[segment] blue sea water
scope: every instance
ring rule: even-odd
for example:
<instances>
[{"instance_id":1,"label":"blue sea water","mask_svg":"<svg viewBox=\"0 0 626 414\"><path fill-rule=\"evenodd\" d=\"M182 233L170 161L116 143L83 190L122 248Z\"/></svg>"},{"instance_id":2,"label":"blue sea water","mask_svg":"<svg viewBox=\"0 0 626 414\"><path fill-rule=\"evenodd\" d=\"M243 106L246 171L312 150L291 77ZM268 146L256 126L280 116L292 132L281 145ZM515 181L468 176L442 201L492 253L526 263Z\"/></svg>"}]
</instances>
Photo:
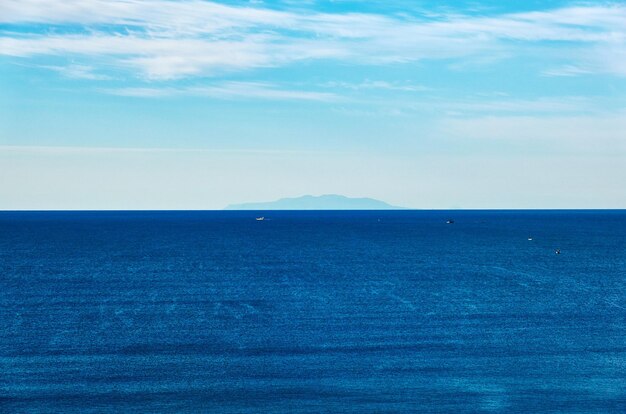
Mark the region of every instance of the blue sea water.
<instances>
[{"instance_id":1,"label":"blue sea water","mask_svg":"<svg viewBox=\"0 0 626 414\"><path fill-rule=\"evenodd\" d=\"M626 412L626 211L477 211L243 212L0 212L0 412L216 412L223 413L414 412L431 413L548 412L587 413Z\"/></svg>"}]
</instances>

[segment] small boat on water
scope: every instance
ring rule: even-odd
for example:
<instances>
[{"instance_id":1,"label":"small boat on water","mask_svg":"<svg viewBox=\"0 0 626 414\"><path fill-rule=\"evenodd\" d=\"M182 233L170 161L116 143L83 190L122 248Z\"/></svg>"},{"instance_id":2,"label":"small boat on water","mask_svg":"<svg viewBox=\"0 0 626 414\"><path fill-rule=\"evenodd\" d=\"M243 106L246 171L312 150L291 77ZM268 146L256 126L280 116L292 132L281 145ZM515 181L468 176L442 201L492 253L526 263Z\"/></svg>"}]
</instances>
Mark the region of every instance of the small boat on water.
<instances>
[{"instance_id":1,"label":"small boat on water","mask_svg":"<svg viewBox=\"0 0 626 414\"><path fill-rule=\"evenodd\" d=\"M452 219L448 219L446 222L446 224L454 224L454 220Z\"/></svg>"},{"instance_id":2,"label":"small boat on water","mask_svg":"<svg viewBox=\"0 0 626 414\"><path fill-rule=\"evenodd\" d=\"M258 217L254 220L259 221L264 221L265 219L265 218L263 215L262 217Z\"/></svg>"},{"instance_id":3,"label":"small boat on water","mask_svg":"<svg viewBox=\"0 0 626 414\"><path fill-rule=\"evenodd\" d=\"M560 249L556 249L555 252L556 255L561 254L561 250Z\"/></svg>"},{"instance_id":4,"label":"small boat on water","mask_svg":"<svg viewBox=\"0 0 626 414\"><path fill-rule=\"evenodd\" d=\"M532 241L534 239L532 237L528 237L528 241Z\"/></svg>"}]
</instances>

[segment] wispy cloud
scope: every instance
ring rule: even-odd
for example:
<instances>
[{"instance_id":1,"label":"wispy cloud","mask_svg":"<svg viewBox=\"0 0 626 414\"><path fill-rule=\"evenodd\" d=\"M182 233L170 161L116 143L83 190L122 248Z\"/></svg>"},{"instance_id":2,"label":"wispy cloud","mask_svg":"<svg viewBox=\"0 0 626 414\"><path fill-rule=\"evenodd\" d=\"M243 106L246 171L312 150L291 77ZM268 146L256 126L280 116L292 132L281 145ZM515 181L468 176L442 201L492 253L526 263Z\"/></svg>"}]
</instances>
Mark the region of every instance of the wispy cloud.
<instances>
[{"instance_id":1,"label":"wispy cloud","mask_svg":"<svg viewBox=\"0 0 626 414\"><path fill-rule=\"evenodd\" d=\"M66 66L44 66L42 67L55 71L68 78L76 79L95 80L110 80L114 79L110 76L98 73L95 72L95 68L85 65L70 64Z\"/></svg>"},{"instance_id":2,"label":"wispy cloud","mask_svg":"<svg viewBox=\"0 0 626 414\"><path fill-rule=\"evenodd\" d=\"M410 82L393 82L378 80L367 80L358 83L342 82L333 81L325 83L323 87L333 88L353 90L357 91L362 90L386 90L393 91L416 92L423 92L431 90L431 88Z\"/></svg>"},{"instance_id":3,"label":"wispy cloud","mask_svg":"<svg viewBox=\"0 0 626 414\"><path fill-rule=\"evenodd\" d=\"M268 83L252 82L224 82L206 86L195 86L174 88L172 87L163 88L151 87L135 87L111 89L103 89L105 93L121 96L154 98L155 97L194 96L206 96L219 99L258 99L281 100L315 101L322 102L336 102L343 99L339 96L331 93L299 90L287 90Z\"/></svg>"},{"instance_id":4,"label":"wispy cloud","mask_svg":"<svg viewBox=\"0 0 626 414\"><path fill-rule=\"evenodd\" d=\"M430 104L443 110L457 112L461 114L492 113L540 114L585 113L592 112L595 108L599 107L599 103L592 99L574 96L565 96L561 97L542 97L535 99L517 99L513 98L501 99L474 99L439 102L433 102Z\"/></svg>"},{"instance_id":5,"label":"wispy cloud","mask_svg":"<svg viewBox=\"0 0 626 414\"><path fill-rule=\"evenodd\" d=\"M553 68L547 69L542 72L543 76L569 77L578 76L593 73L593 70L578 66L572 65L564 65L564 66Z\"/></svg>"},{"instance_id":6,"label":"wispy cloud","mask_svg":"<svg viewBox=\"0 0 626 414\"><path fill-rule=\"evenodd\" d=\"M25 58L44 55L78 58L106 58L108 64L152 81L211 75L257 68L283 66L306 60L334 60L371 65L434 59L454 59L458 61L481 61L486 64L515 55L517 48L547 41L576 43L585 58L585 65L581 65L581 52L561 58L563 68L586 68L581 71L545 68L544 75L582 75L588 72L603 72L626 77L626 66L616 62L615 56L624 56L626 48L626 6L615 4L595 6L585 5L538 12L506 14L488 17L471 15L397 16L356 13L326 13L271 10L260 6L234 6L196 0L169 1L165 0L106 0L52 2L43 0L5 0L0 5L0 22L8 25L26 23L56 25L52 32L10 32L8 28L0 35L0 54Z\"/></svg>"},{"instance_id":7,"label":"wispy cloud","mask_svg":"<svg viewBox=\"0 0 626 414\"><path fill-rule=\"evenodd\" d=\"M87 146L49 146L33 145L29 146L23 145L0 145L0 155L23 154L41 154L50 155L73 154L103 154L112 153L116 154L135 153L189 153L194 154L201 153L250 154L285 155L302 154L317 155L340 154L336 151L277 149L249 148L244 149L240 148L184 148L162 147L109 147Z\"/></svg>"}]
</instances>

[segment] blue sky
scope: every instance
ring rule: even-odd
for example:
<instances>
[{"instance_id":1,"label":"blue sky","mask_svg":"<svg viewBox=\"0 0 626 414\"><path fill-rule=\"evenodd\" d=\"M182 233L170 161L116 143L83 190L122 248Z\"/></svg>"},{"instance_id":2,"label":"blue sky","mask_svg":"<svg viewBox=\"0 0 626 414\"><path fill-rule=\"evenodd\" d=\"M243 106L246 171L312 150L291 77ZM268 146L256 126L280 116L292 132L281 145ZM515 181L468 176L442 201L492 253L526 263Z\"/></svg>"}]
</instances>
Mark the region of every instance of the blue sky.
<instances>
[{"instance_id":1,"label":"blue sky","mask_svg":"<svg viewBox=\"0 0 626 414\"><path fill-rule=\"evenodd\" d=\"M526 1L297 1L102 0L82 1L6 0L0 3L0 209L221 208L230 203L269 200L289 196L332 193L380 198L392 204L418 208L626 208L626 4L618 2Z\"/></svg>"}]
</instances>

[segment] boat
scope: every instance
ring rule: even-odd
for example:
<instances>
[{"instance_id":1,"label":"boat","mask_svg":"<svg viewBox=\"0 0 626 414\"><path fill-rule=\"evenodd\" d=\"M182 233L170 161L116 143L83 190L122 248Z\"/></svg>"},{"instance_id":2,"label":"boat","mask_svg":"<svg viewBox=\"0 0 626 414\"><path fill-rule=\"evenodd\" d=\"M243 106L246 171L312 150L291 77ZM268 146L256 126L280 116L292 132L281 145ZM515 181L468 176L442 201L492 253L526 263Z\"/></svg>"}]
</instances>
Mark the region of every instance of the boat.
<instances>
[{"instance_id":1,"label":"boat","mask_svg":"<svg viewBox=\"0 0 626 414\"><path fill-rule=\"evenodd\" d=\"M263 217L258 217L254 220L258 221L262 221L265 220L265 217L261 216Z\"/></svg>"},{"instance_id":2,"label":"boat","mask_svg":"<svg viewBox=\"0 0 626 414\"><path fill-rule=\"evenodd\" d=\"M561 254L561 250L560 249L556 249L555 252L556 255Z\"/></svg>"},{"instance_id":3,"label":"boat","mask_svg":"<svg viewBox=\"0 0 626 414\"><path fill-rule=\"evenodd\" d=\"M534 239L532 237L528 237L528 241L532 241Z\"/></svg>"},{"instance_id":4,"label":"boat","mask_svg":"<svg viewBox=\"0 0 626 414\"><path fill-rule=\"evenodd\" d=\"M446 224L454 224L454 220L452 219L450 219L446 221Z\"/></svg>"}]
</instances>

